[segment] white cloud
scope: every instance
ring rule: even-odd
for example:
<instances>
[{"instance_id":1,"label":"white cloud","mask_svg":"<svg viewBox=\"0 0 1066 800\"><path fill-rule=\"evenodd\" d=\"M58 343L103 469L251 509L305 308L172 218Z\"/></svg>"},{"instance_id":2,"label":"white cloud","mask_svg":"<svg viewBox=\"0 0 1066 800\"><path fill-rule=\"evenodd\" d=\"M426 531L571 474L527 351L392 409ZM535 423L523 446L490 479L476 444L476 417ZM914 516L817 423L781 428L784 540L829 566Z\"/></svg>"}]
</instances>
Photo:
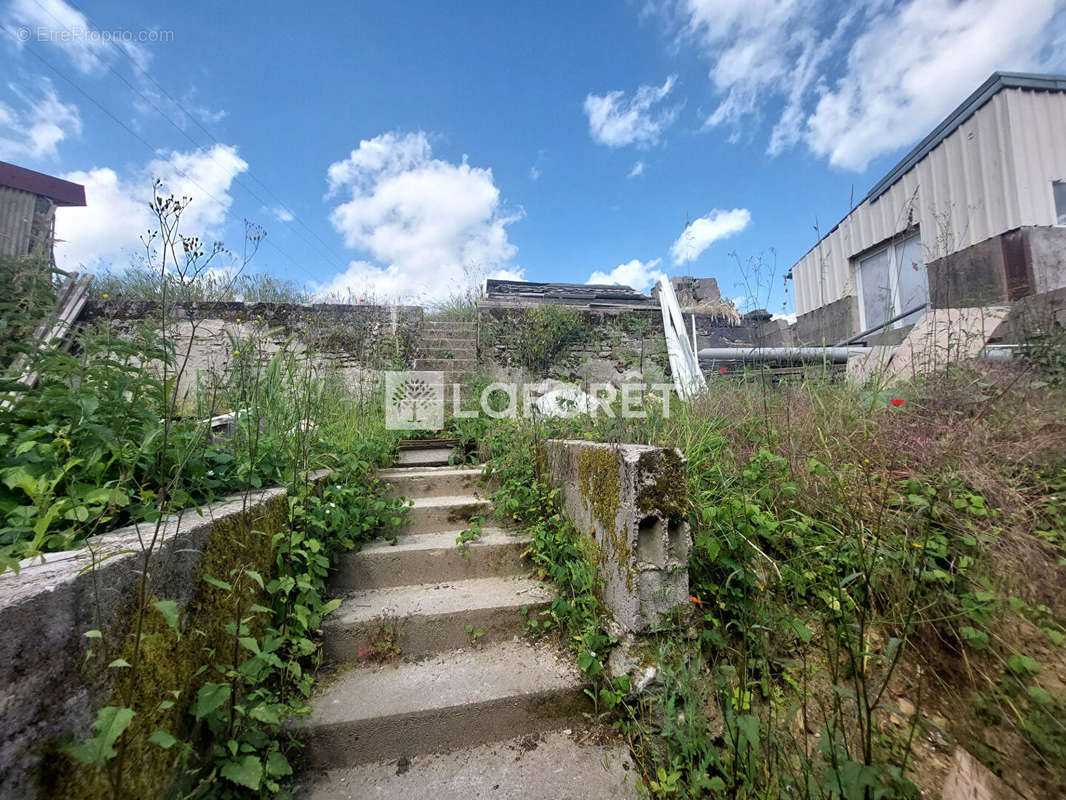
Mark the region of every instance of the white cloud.
<instances>
[{"instance_id":1,"label":"white cloud","mask_svg":"<svg viewBox=\"0 0 1066 800\"><path fill-rule=\"evenodd\" d=\"M33 159L56 156L58 144L69 137L81 135L81 120L79 110L75 105L62 102L49 79L42 79L38 82L36 95L32 95L12 84L8 86L24 107L20 110L0 102L0 160Z\"/></svg>"},{"instance_id":2,"label":"white cloud","mask_svg":"<svg viewBox=\"0 0 1066 800\"><path fill-rule=\"evenodd\" d=\"M84 14L62 0L11 0L1 20L10 31L26 27L34 47L39 42L46 42L61 49L74 67L81 73L102 73L122 49L143 69L151 58L146 50L138 43L106 37L107 31L95 31ZM16 45L20 48L26 45L18 37Z\"/></svg>"},{"instance_id":3,"label":"white cloud","mask_svg":"<svg viewBox=\"0 0 1066 800\"><path fill-rule=\"evenodd\" d=\"M768 108L785 101L766 148L772 156L801 143L836 166L862 171L874 157L899 149L924 135L995 70L1048 70L1066 66L1066 51L1055 45L1066 21L1066 3L1058 0L914 0L901 3L867 0L827 7L816 0L682 0L677 6L682 39L697 43L710 65L709 76L720 102L706 118L706 126L725 129L733 140Z\"/></svg>"},{"instance_id":4,"label":"white cloud","mask_svg":"<svg viewBox=\"0 0 1066 800\"><path fill-rule=\"evenodd\" d=\"M536 165L532 165L529 169L529 176L532 181L536 181L540 178L542 173L540 168Z\"/></svg>"},{"instance_id":5,"label":"white cloud","mask_svg":"<svg viewBox=\"0 0 1066 800\"><path fill-rule=\"evenodd\" d=\"M220 232L232 202L230 191L234 178L247 169L247 163L238 155L235 147L219 144L210 149L187 152L161 152L143 167L124 177L107 167L68 173L63 178L85 185L87 206L83 208L62 208L57 210L57 231L56 259L60 267L68 268L110 266L120 270L145 252L139 238L155 225L148 204L152 197L152 182L155 177L161 179L166 193L193 198L182 218L181 230L188 235L198 235L207 242Z\"/></svg>"},{"instance_id":6,"label":"white cloud","mask_svg":"<svg viewBox=\"0 0 1066 800\"><path fill-rule=\"evenodd\" d=\"M271 207L266 210L279 221L285 223L291 222L294 220L294 216L288 208L284 206L279 205Z\"/></svg>"},{"instance_id":7,"label":"white cloud","mask_svg":"<svg viewBox=\"0 0 1066 800\"><path fill-rule=\"evenodd\" d=\"M797 320L797 314L794 312L789 312L787 313L773 314L771 318L773 320L778 320L783 321L790 325L794 324Z\"/></svg>"},{"instance_id":8,"label":"white cloud","mask_svg":"<svg viewBox=\"0 0 1066 800\"><path fill-rule=\"evenodd\" d=\"M847 72L830 91L824 93L807 119L804 137L811 150L838 166L862 171L875 155L891 150L922 137L996 69L1028 69L1038 67L1039 51L1049 35L1056 10L1056 0L963 0L914 0L897 11L876 15L850 49ZM1059 63L1066 63L1060 52Z\"/></svg>"},{"instance_id":9,"label":"white cloud","mask_svg":"<svg viewBox=\"0 0 1066 800\"><path fill-rule=\"evenodd\" d=\"M645 164L643 160L639 160L635 162L629 173L627 177L631 178L636 177L644 173L645 168Z\"/></svg>"},{"instance_id":10,"label":"white cloud","mask_svg":"<svg viewBox=\"0 0 1066 800\"><path fill-rule=\"evenodd\" d=\"M627 285L641 292L646 292L661 278L664 273L656 268L660 263L661 259L656 258L644 263L635 258L629 262L619 265L609 272L597 271L591 274L585 284L592 284Z\"/></svg>"},{"instance_id":11,"label":"white cloud","mask_svg":"<svg viewBox=\"0 0 1066 800\"><path fill-rule=\"evenodd\" d=\"M526 281L524 269L518 268L516 269L502 269L496 270L487 275L488 278L504 280L521 281Z\"/></svg>"},{"instance_id":12,"label":"white cloud","mask_svg":"<svg viewBox=\"0 0 1066 800\"><path fill-rule=\"evenodd\" d=\"M431 300L446 297L464 286L468 272L488 273L515 269L510 263L518 249L508 240L507 227L522 215L504 211L491 169L471 167L465 159L458 165L434 158L426 133L388 133L361 142L348 158L330 165L327 175L331 197L341 193L348 198L333 210L330 221L348 246L368 253L376 263L360 259L318 289L325 293L367 292L376 298Z\"/></svg>"},{"instance_id":13,"label":"white cloud","mask_svg":"<svg viewBox=\"0 0 1066 800\"><path fill-rule=\"evenodd\" d=\"M675 265L679 265L695 260L715 241L734 235L742 231L750 224L751 216L749 210L740 208L727 211L715 209L705 216L698 218L690 223L672 246L671 253Z\"/></svg>"},{"instance_id":14,"label":"white cloud","mask_svg":"<svg viewBox=\"0 0 1066 800\"><path fill-rule=\"evenodd\" d=\"M587 94L584 104L584 110L588 118L590 134L594 141L612 147L631 145L646 147L657 144L663 131L676 119L678 107L656 108L670 93L676 82L676 75L670 75L661 87L651 86L640 86L631 99L626 99L624 91L611 91L604 95Z\"/></svg>"}]
</instances>

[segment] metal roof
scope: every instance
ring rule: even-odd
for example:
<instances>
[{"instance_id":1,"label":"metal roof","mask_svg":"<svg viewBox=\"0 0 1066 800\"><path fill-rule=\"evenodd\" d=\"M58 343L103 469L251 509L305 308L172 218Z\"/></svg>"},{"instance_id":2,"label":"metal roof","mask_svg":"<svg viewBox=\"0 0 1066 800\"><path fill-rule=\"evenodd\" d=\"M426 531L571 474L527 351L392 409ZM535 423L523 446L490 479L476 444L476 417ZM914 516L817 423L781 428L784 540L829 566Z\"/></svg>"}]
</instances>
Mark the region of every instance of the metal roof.
<instances>
[{"instance_id":1,"label":"metal roof","mask_svg":"<svg viewBox=\"0 0 1066 800\"><path fill-rule=\"evenodd\" d=\"M911 151L880 181L871 189L866 198L874 202L908 171L982 107L1003 88L1015 88L1042 91L1066 91L1066 76L995 72Z\"/></svg>"},{"instance_id":2,"label":"metal roof","mask_svg":"<svg viewBox=\"0 0 1066 800\"><path fill-rule=\"evenodd\" d=\"M552 303L593 307L608 306L657 306L657 302L628 286L530 282L499 279L487 279L485 283L486 294L482 305L533 303Z\"/></svg>"},{"instance_id":3,"label":"metal roof","mask_svg":"<svg viewBox=\"0 0 1066 800\"><path fill-rule=\"evenodd\" d=\"M24 191L51 199L57 206L86 206L84 186L8 163L0 161L0 185Z\"/></svg>"},{"instance_id":4,"label":"metal roof","mask_svg":"<svg viewBox=\"0 0 1066 800\"><path fill-rule=\"evenodd\" d=\"M1066 91L1066 75L1046 75L1030 73L995 72L984 82L892 168L884 177L873 186L863 200L826 233L819 240L804 256L808 254L839 227L841 223L866 201L875 202L932 151L1003 89L1026 89L1036 91ZM786 277L792 277L790 270Z\"/></svg>"}]
</instances>

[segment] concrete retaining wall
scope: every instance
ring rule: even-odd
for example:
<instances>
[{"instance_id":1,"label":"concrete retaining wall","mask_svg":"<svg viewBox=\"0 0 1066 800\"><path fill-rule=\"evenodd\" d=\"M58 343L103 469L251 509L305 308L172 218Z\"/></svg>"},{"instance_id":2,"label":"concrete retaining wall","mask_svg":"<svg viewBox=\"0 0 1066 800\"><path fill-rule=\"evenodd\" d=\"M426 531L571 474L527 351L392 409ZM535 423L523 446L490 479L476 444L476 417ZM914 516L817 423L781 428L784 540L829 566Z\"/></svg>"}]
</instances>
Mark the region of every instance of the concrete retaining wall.
<instances>
[{"instance_id":1,"label":"concrete retaining wall","mask_svg":"<svg viewBox=\"0 0 1066 800\"><path fill-rule=\"evenodd\" d=\"M691 547L691 534L686 520L687 502L685 466L681 451L650 446L609 444L572 440L547 440L540 455L553 484L563 491L565 512L579 531L591 537L603 582L603 601L616 622L626 632L648 631L674 607L688 602L688 560Z\"/></svg>"},{"instance_id":2,"label":"concrete retaining wall","mask_svg":"<svg viewBox=\"0 0 1066 800\"><path fill-rule=\"evenodd\" d=\"M61 752L63 742L88 736L98 708L114 703L115 682L125 670L106 668L107 658L115 658L127 645L144 558L142 548L152 539L154 525L139 525L89 539L90 545L74 551L47 554L44 563L25 564L19 573L0 574L0 760L0 797L10 800L25 798L108 796L99 772L87 772ZM174 518L162 526L150 566L149 592L152 600L173 599L183 610L184 628L200 632L182 638L180 645L162 635L146 645L146 684L181 690L180 700L168 714L156 718L140 710L133 725L164 727L179 733L183 711L206 676L194 674L213 638L223 638L227 598L200 579L205 571L225 581L231 569L244 565L270 576L274 558L269 535L287 527L288 507L285 489L278 488L234 498ZM173 755L153 744L134 754L142 796L160 796L172 780ZM88 630L102 630L103 638L85 638ZM163 698L141 698L150 709ZM151 619L153 632L161 620ZM98 655L86 658L91 647Z\"/></svg>"},{"instance_id":3,"label":"concrete retaining wall","mask_svg":"<svg viewBox=\"0 0 1066 800\"><path fill-rule=\"evenodd\" d=\"M268 358L285 346L297 353L314 352L317 362L335 369L348 387L354 389L376 377L376 370L395 368L398 364L410 365L419 354L423 309L416 306L340 305L326 304L307 305L264 303L219 302L175 304L169 336L181 361L184 353L189 352L189 364L182 382L185 389L192 389L198 377L202 381L223 376L234 361L234 343L253 339L261 342L258 348L263 358ZM81 323L111 323L121 335L141 323L159 319L159 306L155 302L115 300L88 302L80 318Z\"/></svg>"}]
</instances>

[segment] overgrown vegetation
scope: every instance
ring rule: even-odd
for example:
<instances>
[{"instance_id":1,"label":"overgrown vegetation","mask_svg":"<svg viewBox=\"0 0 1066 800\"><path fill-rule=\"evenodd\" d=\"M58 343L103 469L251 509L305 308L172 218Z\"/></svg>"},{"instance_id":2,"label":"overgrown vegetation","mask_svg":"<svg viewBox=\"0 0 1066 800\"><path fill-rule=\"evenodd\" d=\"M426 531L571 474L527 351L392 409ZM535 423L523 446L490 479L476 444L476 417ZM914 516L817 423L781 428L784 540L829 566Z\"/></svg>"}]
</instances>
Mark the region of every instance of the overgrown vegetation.
<instances>
[{"instance_id":1,"label":"overgrown vegetation","mask_svg":"<svg viewBox=\"0 0 1066 800\"><path fill-rule=\"evenodd\" d=\"M588 333L581 311L574 308L544 304L521 309L500 319L492 319L487 316L482 322L486 346L501 345L508 353L512 354L517 366L523 367L534 374L544 373L571 346L582 341Z\"/></svg>"},{"instance_id":2,"label":"overgrown vegetation","mask_svg":"<svg viewBox=\"0 0 1066 800\"><path fill-rule=\"evenodd\" d=\"M1046 375L1014 366L980 369L956 367L888 393L871 394L816 378L772 387L757 376L715 385L709 399L695 406L673 405L670 418L465 422L458 430L489 445L497 508L535 535L530 555L561 592L547 617L530 625L562 628L590 679L601 710L616 709L615 724L629 738L653 797L914 797L939 791L956 743L1030 796L1056 796L1066 791L1064 692L1066 609L1058 589L1066 575L1062 496L1066 462L1065 397L1049 390ZM657 687L635 699L605 677L602 659L608 650L590 552L559 514L552 494L527 456L540 438L552 436L678 446L687 459L693 551L690 567L691 609L664 624L651 640L660 669Z\"/></svg>"},{"instance_id":3,"label":"overgrown vegetation","mask_svg":"<svg viewBox=\"0 0 1066 800\"><path fill-rule=\"evenodd\" d=\"M45 795L69 797L250 797L282 794L294 744L283 726L287 718L305 713L320 649L320 621L340 603L327 597L325 576L336 555L402 523L405 501L389 498L373 471L389 459L395 440L384 428L380 399L351 393L309 353L287 345L277 347L265 325L222 340L229 357L224 371L195 374L188 344L178 346L171 310L190 286L225 295L210 267L221 246L206 247L179 229L187 201L157 194L151 206L159 227L143 241L159 316L133 329L102 323L77 333L68 352L23 347L40 379L34 387L6 383L7 400L0 409L0 569L17 570L21 559L85 544L92 550L96 535L133 522L139 525L133 554L138 564L133 595L120 611L86 631L85 677L107 698L86 738L49 743L39 779ZM214 525L186 603L158 595L163 525L175 514L236 493L250 511ZM7 309L16 324L8 330L22 332L36 323L27 309ZM258 507L261 488L284 486L288 492ZM253 257L261 233L250 230L242 267ZM224 412L232 412L223 432L212 429L210 419Z\"/></svg>"}]
</instances>

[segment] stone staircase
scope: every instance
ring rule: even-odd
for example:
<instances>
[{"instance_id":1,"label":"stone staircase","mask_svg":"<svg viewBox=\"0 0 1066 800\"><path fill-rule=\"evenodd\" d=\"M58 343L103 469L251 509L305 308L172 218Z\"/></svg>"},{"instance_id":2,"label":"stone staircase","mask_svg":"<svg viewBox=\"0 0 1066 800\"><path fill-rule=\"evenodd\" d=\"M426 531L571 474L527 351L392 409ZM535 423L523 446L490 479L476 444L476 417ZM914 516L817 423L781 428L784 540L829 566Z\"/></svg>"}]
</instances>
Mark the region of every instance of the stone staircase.
<instances>
[{"instance_id":1,"label":"stone staircase","mask_svg":"<svg viewBox=\"0 0 1066 800\"><path fill-rule=\"evenodd\" d=\"M422 356L414 360L412 370L441 371L445 373L445 384L455 382L474 371L477 363L477 334L475 322L462 322L426 320L422 323L421 348Z\"/></svg>"},{"instance_id":2,"label":"stone staircase","mask_svg":"<svg viewBox=\"0 0 1066 800\"><path fill-rule=\"evenodd\" d=\"M526 618L548 606L553 594L529 576L521 557L529 539L489 525L492 504L476 494L479 467L416 467L385 469L380 474L395 494L414 498L409 521L395 546L378 541L342 558L332 584L344 603L324 624L326 658L340 668L324 682L312 701L312 713L301 730L311 767L309 782L297 794L317 800L377 798L452 800L483 798L604 800L636 797L627 750L602 741L601 731L587 729L583 713L591 709L582 678L568 655L549 643L523 639ZM481 536L460 547L455 539L476 515L485 521ZM401 652L379 665L370 664L367 656L397 642Z\"/></svg>"}]
</instances>

